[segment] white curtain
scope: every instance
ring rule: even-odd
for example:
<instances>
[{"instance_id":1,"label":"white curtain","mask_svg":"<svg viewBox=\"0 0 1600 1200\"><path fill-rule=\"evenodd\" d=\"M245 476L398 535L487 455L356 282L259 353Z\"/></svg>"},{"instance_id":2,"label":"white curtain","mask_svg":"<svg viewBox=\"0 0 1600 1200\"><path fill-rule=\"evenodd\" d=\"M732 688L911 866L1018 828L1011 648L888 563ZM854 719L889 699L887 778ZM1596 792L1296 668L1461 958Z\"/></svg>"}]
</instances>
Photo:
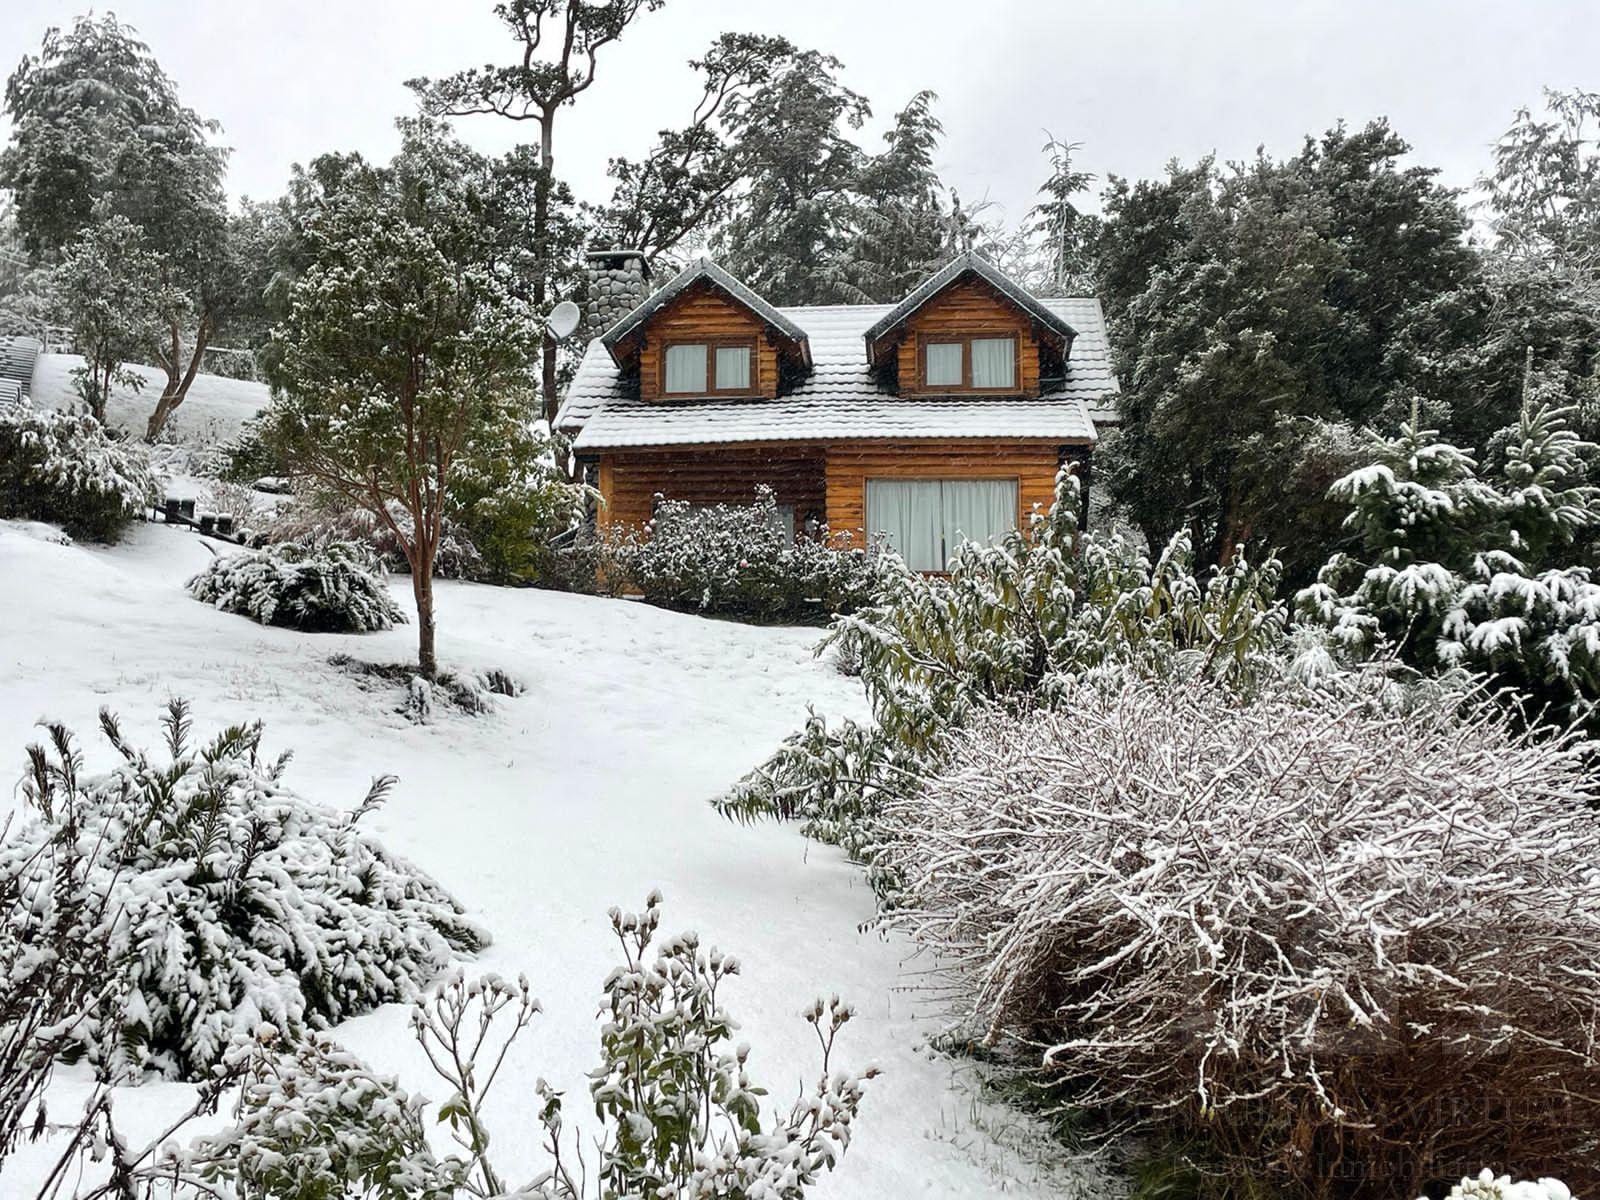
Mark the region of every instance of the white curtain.
<instances>
[{"instance_id":1,"label":"white curtain","mask_svg":"<svg viewBox=\"0 0 1600 1200\"><path fill-rule=\"evenodd\" d=\"M665 391L669 393L702 393L706 391L706 345L669 345L666 351L666 370Z\"/></svg>"},{"instance_id":2,"label":"white curtain","mask_svg":"<svg viewBox=\"0 0 1600 1200\"><path fill-rule=\"evenodd\" d=\"M1004 534L1016 528L1018 519L1018 483L1014 480L955 480L942 482L941 511L946 556L953 555L958 544L964 540L992 544Z\"/></svg>"},{"instance_id":3,"label":"white curtain","mask_svg":"<svg viewBox=\"0 0 1600 1200\"><path fill-rule=\"evenodd\" d=\"M977 388L1009 388L1014 386L1015 370L1015 340L1011 338L994 338L990 339L976 339L971 342L972 366L972 387Z\"/></svg>"},{"instance_id":4,"label":"white curtain","mask_svg":"<svg viewBox=\"0 0 1600 1200\"><path fill-rule=\"evenodd\" d=\"M906 480L868 479L866 485L866 512L868 532L887 534L889 542L911 569L919 571L943 571L962 540L991 544L1018 525L1018 485L1016 480Z\"/></svg>"},{"instance_id":5,"label":"white curtain","mask_svg":"<svg viewBox=\"0 0 1600 1200\"><path fill-rule=\"evenodd\" d=\"M750 388L750 347L740 347L717 347L715 354L715 366L716 388L721 389L731 389L746 390Z\"/></svg>"},{"instance_id":6,"label":"white curtain","mask_svg":"<svg viewBox=\"0 0 1600 1200\"><path fill-rule=\"evenodd\" d=\"M942 532L941 493L939 481L868 479L866 486L866 516L868 532L887 534L890 544L914 571L942 571L945 567Z\"/></svg>"},{"instance_id":7,"label":"white curtain","mask_svg":"<svg viewBox=\"0 0 1600 1200\"><path fill-rule=\"evenodd\" d=\"M962 345L958 343L937 343L926 345L925 382L926 386L962 386Z\"/></svg>"}]
</instances>

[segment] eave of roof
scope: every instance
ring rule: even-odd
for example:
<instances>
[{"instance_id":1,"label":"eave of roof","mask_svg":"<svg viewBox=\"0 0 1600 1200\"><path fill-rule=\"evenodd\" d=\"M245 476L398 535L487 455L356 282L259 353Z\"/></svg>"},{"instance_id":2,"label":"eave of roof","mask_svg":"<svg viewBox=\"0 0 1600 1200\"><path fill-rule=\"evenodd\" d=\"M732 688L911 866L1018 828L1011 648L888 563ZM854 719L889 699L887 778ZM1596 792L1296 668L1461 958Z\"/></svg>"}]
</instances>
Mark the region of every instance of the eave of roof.
<instances>
[{"instance_id":1,"label":"eave of roof","mask_svg":"<svg viewBox=\"0 0 1600 1200\"><path fill-rule=\"evenodd\" d=\"M616 362L615 348L643 325L652 316L696 284L704 281L714 286L753 312L765 323L795 346L805 367L812 365L807 333L758 294L712 261L700 259L686 267L603 333L599 339Z\"/></svg>"},{"instance_id":2,"label":"eave of roof","mask_svg":"<svg viewBox=\"0 0 1600 1200\"><path fill-rule=\"evenodd\" d=\"M1075 329L1031 294L1011 280L991 262L971 250L958 255L927 278L869 329L864 334L869 362L873 358L872 347L908 320L915 312L966 274L975 274L1041 325L1058 335L1068 345L1078 335Z\"/></svg>"}]
</instances>

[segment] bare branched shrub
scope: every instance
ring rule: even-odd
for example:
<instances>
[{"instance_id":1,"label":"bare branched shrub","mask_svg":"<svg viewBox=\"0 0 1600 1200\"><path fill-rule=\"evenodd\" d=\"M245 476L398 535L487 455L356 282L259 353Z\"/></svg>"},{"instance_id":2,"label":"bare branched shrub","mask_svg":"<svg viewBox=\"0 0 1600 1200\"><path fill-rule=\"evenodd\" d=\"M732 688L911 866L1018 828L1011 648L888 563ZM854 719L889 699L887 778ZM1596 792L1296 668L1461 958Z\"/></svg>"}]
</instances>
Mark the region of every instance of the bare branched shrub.
<instances>
[{"instance_id":1,"label":"bare branched shrub","mask_svg":"<svg viewBox=\"0 0 1600 1200\"><path fill-rule=\"evenodd\" d=\"M1525 1176L1556 1174L1584 1191L1600 1186L1600 995L1600 832L1592 808L1600 794L1575 740L1521 734L1503 709L1461 690L1421 702L1355 678L1314 698L1288 685L1266 687L1251 703L1205 679L1152 681L1131 671L1063 682L1050 711L997 714L953 734L945 764L921 793L889 797L881 818L880 861L901 878L901 907L886 918L936 952L951 1009L976 1038L1025 1052L1041 1077L1127 1126L1155 1124L1207 1149L1204 1167L1234 1181L1261 1180L1291 1195L1408 1197L1491 1162Z\"/></svg>"}]
</instances>

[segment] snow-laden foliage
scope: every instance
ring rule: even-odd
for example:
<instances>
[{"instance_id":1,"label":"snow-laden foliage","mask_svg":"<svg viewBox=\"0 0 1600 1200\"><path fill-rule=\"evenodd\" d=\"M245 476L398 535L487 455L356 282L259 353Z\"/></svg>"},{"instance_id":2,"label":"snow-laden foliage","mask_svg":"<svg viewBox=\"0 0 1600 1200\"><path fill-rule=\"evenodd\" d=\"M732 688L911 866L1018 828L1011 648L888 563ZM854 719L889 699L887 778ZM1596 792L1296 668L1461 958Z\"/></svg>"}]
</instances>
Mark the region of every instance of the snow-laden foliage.
<instances>
[{"instance_id":1,"label":"snow-laden foliage","mask_svg":"<svg viewBox=\"0 0 1600 1200\"><path fill-rule=\"evenodd\" d=\"M113 439L99 422L89 415L63 413L10 403L0 405L0 516L14 516L59 523L71 536L99 541L114 541L129 522L155 500L155 486L143 447Z\"/></svg>"},{"instance_id":2,"label":"snow-laden foliage","mask_svg":"<svg viewBox=\"0 0 1600 1200\"><path fill-rule=\"evenodd\" d=\"M485 938L434 881L360 832L357 819L380 803L394 779L380 778L354 813L339 813L299 798L281 782L288 757L263 758L260 723L228 728L203 745L192 739L187 706L174 701L163 719L165 759L131 746L110 714L102 713L102 731L123 760L105 774L85 774L82 756L65 727L49 726L51 748L33 747L22 791L31 814L0 848L0 877L22 901L7 910L0 949L28 951L0 957L37 970L51 965L53 941L68 935L102 947L111 972L110 991L72 1032L71 1041L104 1078L130 1079L148 1071L181 1079L201 1075L265 1021L285 1031L322 1027L386 1003L403 999ZM89 928L62 931L56 914L81 913Z\"/></svg>"},{"instance_id":3,"label":"snow-laden foliage","mask_svg":"<svg viewBox=\"0 0 1600 1200\"><path fill-rule=\"evenodd\" d=\"M423 1098L406 1094L394 1078L376 1073L325 1035L314 1035L285 1048L270 1029L252 1049L233 1127L198 1140L185 1158L189 1171L210 1186L206 1189L173 1188L173 1194L251 1197L257 1200L341 1200L353 1194L375 1200L453 1200L463 1182L459 1160L440 1161L429 1148Z\"/></svg>"},{"instance_id":4,"label":"snow-laden foliage","mask_svg":"<svg viewBox=\"0 0 1600 1200\"><path fill-rule=\"evenodd\" d=\"M174 1196L249 1197L259 1200L325 1200L354 1194L384 1200L434 1200L462 1196L557 1200L664 1197L680 1200L798 1200L848 1149L867 1080L877 1073L834 1070L833 1043L852 1010L838 999L814 1001L803 1014L818 1037L821 1061L817 1083L785 1112L762 1116L763 1090L748 1077L749 1045L732 1043L738 1028L718 994L740 970L738 962L686 933L653 946L660 919L660 895L652 892L642 913L610 913L624 961L605 979L600 1066L590 1074L590 1098L601 1127L594 1137L568 1127L561 1095L540 1080L529 1119L544 1129L546 1161L530 1181L515 1187L495 1163L482 1109L512 1043L540 1010L526 980L452 978L416 1004L412 1025L429 1066L451 1091L439 1113L459 1152L437 1157L424 1134L422 1102L331 1043L318 1039L280 1050L271 1034L252 1051L233 1127L205 1136L149 1173Z\"/></svg>"},{"instance_id":5,"label":"snow-laden foliage","mask_svg":"<svg viewBox=\"0 0 1600 1200\"><path fill-rule=\"evenodd\" d=\"M1371 438L1372 463L1338 480L1329 494L1350 508L1344 527L1357 538L1358 550L1335 555L1296 603L1302 619L1330 628L1335 643L1357 657L1393 652L1426 672L1462 666L1486 673L1559 720L1586 716L1600 693L1600 586L1573 546L1578 535L1600 521L1600 490L1583 482L1587 460L1596 448L1580 440L1568 426L1569 411L1540 405L1525 412L1507 448L1504 465L1497 472L1481 472L1473 458L1427 430L1408 427L1395 439Z\"/></svg>"},{"instance_id":6,"label":"snow-laden foliage","mask_svg":"<svg viewBox=\"0 0 1600 1200\"><path fill-rule=\"evenodd\" d=\"M267 625L284 626L304 631L357 633L388 629L407 618L392 599L382 576L378 574L369 555L350 543L328 542L309 552L291 544L276 544L257 551L241 551L219 557L187 582L188 589L196 599Z\"/></svg>"},{"instance_id":7,"label":"snow-laden foliage","mask_svg":"<svg viewBox=\"0 0 1600 1200\"><path fill-rule=\"evenodd\" d=\"M899 907L885 918L931 951L954 1017L973 1037L1030 1055L1040 1079L1067 1085L1073 1102L1200 1141L1195 1155L1236 1180L1266 1181L1287 1195L1324 1195L1328 1178L1366 1179L1368 1195L1407 1196L1466 1161L1559 1170L1578 1187L1600 1186L1600 1007L1594 995L1600 972L1600 787L1585 770L1582 743L1521 732L1501 706L1449 687L1422 702L1374 677L1346 676L1315 691L1275 684L1248 700L1208 679L1153 679L1121 671L1062 681L1053 708L986 718L951 735L946 764L917 796L888 798L879 816L878 861L900 881Z\"/></svg>"},{"instance_id":8,"label":"snow-laden foliage","mask_svg":"<svg viewBox=\"0 0 1600 1200\"><path fill-rule=\"evenodd\" d=\"M660 500L647 530L619 532L610 539L605 566L618 573L649 602L665 607L764 622L818 621L869 603L879 582L881 557L874 549L839 544L823 530L818 537L791 535L778 509L772 489L758 485L751 504L694 505L683 501Z\"/></svg>"},{"instance_id":9,"label":"snow-laden foliage","mask_svg":"<svg viewBox=\"0 0 1600 1200\"><path fill-rule=\"evenodd\" d=\"M386 519L381 520L367 509L352 508L336 497L310 492L301 486L292 499L251 534L250 543L259 547L288 543L313 554L334 543L356 544L364 548L384 569L392 573L407 573L411 569L401 541L413 537L412 518L398 502L385 505ZM484 560L468 536L453 520L446 518L441 521L441 536L434 567L436 577L471 580L483 576Z\"/></svg>"},{"instance_id":10,"label":"snow-laden foliage","mask_svg":"<svg viewBox=\"0 0 1600 1200\"><path fill-rule=\"evenodd\" d=\"M1514 1180L1508 1176L1496 1176L1491 1169L1485 1168L1475 1177L1466 1177L1450 1189L1444 1200L1572 1200L1572 1192L1562 1181L1552 1178L1542 1178L1535 1180Z\"/></svg>"},{"instance_id":11,"label":"snow-laden foliage","mask_svg":"<svg viewBox=\"0 0 1600 1200\"><path fill-rule=\"evenodd\" d=\"M1244 690L1278 669L1287 612L1277 599L1277 562L1252 565L1241 556L1207 577L1197 575L1187 538L1179 534L1154 562L1122 538L1081 537L1077 531L1078 483L1064 470L1051 512L1037 515L1029 536L1014 532L993 547L966 543L957 551L947 576L927 576L890 566L872 606L836 620L824 645L836 644L858 663L875 719L870 727L844 721L832 726L816 714L768 761L717 803L724 814L744 819L766 816L805 818L807 831L866 859L873 812L885 794L915 792L920 767L942 760L946 736L983 707L1046 704L1081 674L1127 665L1154 676L1200 674Z\"/></svg>"}]
</instances>

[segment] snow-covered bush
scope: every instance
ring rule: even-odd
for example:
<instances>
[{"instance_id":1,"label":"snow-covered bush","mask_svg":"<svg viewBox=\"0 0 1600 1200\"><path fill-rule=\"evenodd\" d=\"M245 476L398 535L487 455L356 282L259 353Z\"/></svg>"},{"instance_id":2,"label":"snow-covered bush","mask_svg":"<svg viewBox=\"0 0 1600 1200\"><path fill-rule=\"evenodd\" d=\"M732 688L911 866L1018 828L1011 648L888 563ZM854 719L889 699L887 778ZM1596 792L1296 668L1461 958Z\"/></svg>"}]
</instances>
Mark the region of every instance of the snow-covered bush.
<instances>
[{"instance_id":1,"label":"snow-covered bush","mask_svg":"<svg viewBox=\"0 0 1600 1200\"><path fill-rule=\"evenodd\" d=\"M1600 1007L1593 982L1600 977L1600 785L1586 769L1583 743L1520 731L1506 710L1475 693L1445 689L1427 701L1362 676L1340 677L1313 694L1284 683L1247 700L1207 679L1152 679L1127 671L1063 681L1052 708L1011 714L995 711L951 737L945 765L915 797L889 797L879 815L878 860L899 879L901 904L885 918L932 952L958 1025L983 1042L1013 1049L1079 1104L1174 1135L1211 1169L1292 1195L1325 1196L1330 1177L1365 1182L1361 1195L1408 1196L1469 1162L1558 1171L1580 1189L1600 1187Z\"/></svg>"},{"instance_id":2,"label":"snow-covered bush","mask_svg":"<svg viewBox=\"0 0 1600 1200\"><path fill-rule=\"evenodd\" d=\"M187 582L192 596L221 610L246 616L260 623L316 632L364 632L389 629L406 618L390 595L370 556L360 546L330 541L311 551L289 544L276 544L257 551L245 550L219 557Z\"/></svg>"},{"instance_id":3,"label":"snow-covered bush","mask_svg":"<svg viewBox=\"0 0 1600 1200\"><path fill-rule=\"evenodd\" d=\"M1562 1181L1551 1178L1541 1178L1537 1180L1514 1180L1508 1176L1496 1176L1491 1169L1485 1168L1475 1177L1465 1177L1449 1191L1444 1200L1572 1200L1571 1192Z\"/></svg>"},{"instance_id":4,"label":"snow-covered bush","mask_svg":"<svg viewBox=\"0 0 1600 1200\"><path fill-rule=\"evenodd\" d=\"M198 1139L189 1150L150 1172L153 1182L174 1181L180 1196L185 1177L206 1180L207 1195L265 1200L317 1200L354 1194L392 1200L469 1196L554 1200L671 1197L675 1200L796 1200L847 1151L871 1068L858 1075L833 1068L833 1043L852 1011L837 999L814 1002L804 1014L818 1037L821 1060L818 1081L788 1111L765 1118L747 1070L749 1046L731 1044L738 1026L723 1006L719 990L740 971L738 963L687 934L665 941L648 957L659 922L659 894L652 894L643 913L611 912L611 924L624 960L606 979L600 1066L590 1074L590 1097L602 1130L590 1138L568 1128L561 1096L540 1080L529 1120L544 1128L546 1162L532 1180L514 1187L495 1163L482 1111L508 1047L540 1009L526 980L454 978L417 1004L413 1023L421 1048L451 1095L440 1112L460 1152L437 1158L423 1133L420 1102L328 1042L310 1042L283 1052L266 1043L254 1053L232 1129Z\"/></svg>"},{"instance_id":5,"label":"snow-covered bush","mask_svg":"<svg viewBox=\"0 0 1600 1200\"><path fill-rule=\"evenodd\" d=\"M115 541L123 529L155 500L155 485L142 447L113 439L93 416L34 409L23 404L0 404L0 516L22 517L61 524L71 536L99 541Z\"/></svg>"},{"instance_id":6,"label":"snow-covered bush","mask_svg":"<svg viewBox=\"0 0 1600 1200\"><path fill-rule=\"evenodd\" d=\"M260 414L244 421L236 433L218 447L221 460L219 473L223 479L236 484L249 484L263 477L285 478L290 474L289 465L281 450L267 436L266 423Z\"/></svg>"},{"instance_id":7,"label":"snow-covered bush","mask_svg":"<svg viewBox=\"0 0 1600 1200\"><path fill-rule=\"evenodd\" d=\"M835 645L856 661L875 717L870 727L847 721L831 727L816 714L770 759L716 803L729 817L803 817L808 831L867 859L872 815L885 795L916 792L920 770L943 760L945 738L982 708L1050 704L1059 690L1083 674L1127 665L1152 676L1201 674L1245 691L1280 670L1286 610L1277 600L1278 564L1251 565L1241 557L1205 578L1196 574L1187 538L1180 534L1154 562L1121 537L1078 536L1078 485L1063 471L1052 511L1037 518L1029 536L1014 532L995 547L964 543L944 576L923 576L900 567L884 570L875 604L835 622L824 646Z\"/></svg>"},{"instance_id":8,"label":"snow-covered bush","mask_svg":"<svg viewBox=\"0 0 1600 1200\"><path fill-rule=\"evenodd\" d=\"M693 505L682 501L661 500L644 536L635 538L625 531L612 541L613 570L621 570L647 601L665 607L764 622L816 621L861 607L872 599L879 582L879 557L873 550L839 545L824 532L819 539L792 536L778 510L771 488L760 486L752 504Z\"/></svg>"},{"instance_id":9,"label":"snow-covered bush","mask_svg":"<svg viewBox=\"0 0 1600 1200\"><path fill-rule=\"evenodd\" d=\"M341 1200L353 1194L373 1200L454 1200L466 1182L458 1159L439 1160L429 1147L422 1098L405 1093L394 1078L376 1073L325 1035L314 1035L285 1047L271 1030L251 1052L233 1126L219 1133L199 1139L184 1159L188 1171L216 1191L173 1187L175 1196L223 1195L258 1200Z\"/></svg>"},{"instance_id":10,"label":"snow-covered bush","mask_svg":"<svg viewBox=\"0 0 1600 1200\"><path fill-rule=\"evenodd\" d=\"M1578 439L1568 426L1569 410L1532 406L1511 433L1503 467L1484 473L1470 456L1426 430L1408 426L1397 438L1369 440L1373 462L1337 481L1329 495L1349 506L1345 527L1360 543L1353 552L1336 554L1296 600L1302 620L1328 627L1336 644L1357 658L1393 652L1425 672L1465 666L1486 674L1561 721L1589 716L1600 693L1600 587L1574 547L1580 534L1600 523L1600 490L1581 481L1594 447Z\"/></svg>"},{"instance_id":11,"label":"snow-covered bush","mask_svg":"<svg viewBox=\"0 0 1600 1200\"><path fill-rule=\"evenodd\" d=\"M174 701L163 720L167 757L163 762L130 745L110 714L102 713L101 729L123 760L106 774L88 775L69 731L50 726L52 748L33 747L22 789L31 815L0 848L0 879L29 903L13 904L4 914L0 951L18 948L47 957L63 932L101 946L111 974L105 996L71 1033L71 1042L105 1078L133 1078L146 1071L187 1079L202 1074L265 1021L286 1032L323 1027L384 1003L406 999L463 952L479 948L484 938L437 883L360 832L357 820L381 802L394 779L380 778L354 813L338 813L299 798L281 783L288 756L263 758L260 724L229 727L204 745L193 742L187 706ZM90 928L61 931L57 913L82 913Z\"/></svg>"},{"instance_id":12,"label":"snow-covered bush","mask_svg":"<svg viewBox=\"0 0 1600 1200\"><path fill-rule=\"evenodd\" d=\"M283 506L252 535L251 544L259 547L289 543L304 551L317 552L332 544L351 544L361 546L390 573L408 573L409 564L395 530L366 509L353 509L331 498L309 493L301 488L290 504ZM485 571L482 557L462 528L446 517L433 573L440 578L475 579ZM394 502L387 507L389 518L409 539L412 529L411 518L402 505Z\"/></svg>"}]
</instances>

